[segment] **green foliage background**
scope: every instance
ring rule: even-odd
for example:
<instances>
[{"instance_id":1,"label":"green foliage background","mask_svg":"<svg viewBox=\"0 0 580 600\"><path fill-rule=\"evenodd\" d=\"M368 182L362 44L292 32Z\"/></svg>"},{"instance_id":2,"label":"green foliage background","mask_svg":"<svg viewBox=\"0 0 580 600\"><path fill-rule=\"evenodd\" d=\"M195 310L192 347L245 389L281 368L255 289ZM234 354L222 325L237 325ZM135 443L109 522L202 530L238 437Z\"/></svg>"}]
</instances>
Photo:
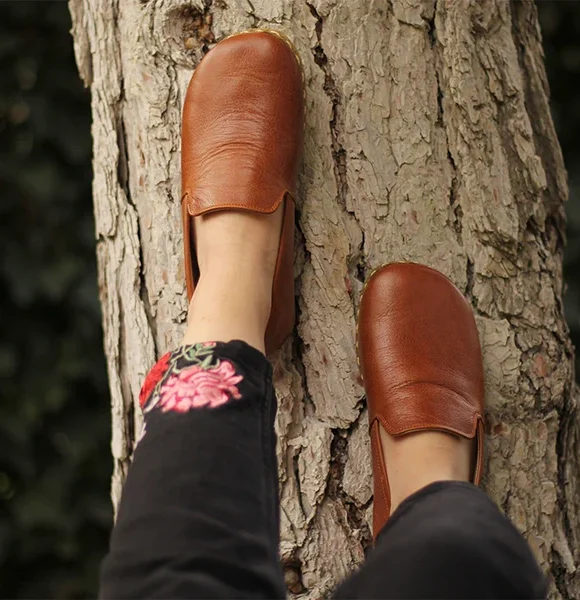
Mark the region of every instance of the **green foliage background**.
<instances>
[{"instance_id":1,"label":"green foliage background","mask_svg":"<svg viewBox=\"0 0 580 600\"><path fill-rule=\"evenodd\" d=\"M65 2L0 2L0 381L0 593L3 598L79 598L95 596L99 561L105 551L112 517L108 497L110 469L108 395L97 298L94 229L91 201L91 134L90 95L81 85L75 67L70 34L70 19Z\"/></svg>"},{"instance_id":2,"label":"green foliage background","mask_svg":"<svg viewBox=\"0 0 580 600\"><path fill-rule=\"evenodd\" d=\"M70 20L65 2L12 2L0 2L0 597L5 598L83 598L96 596L98 565L106 549L111 516L108 494L111 465L109 445L109 404L97 298L91 189L90 96L78 80L69 32ZM580 339L580 149L577 143L580 123L580 2L539 2L553 102L553 111L570 175L571 191L566 272L569 288L566 298L567 315L577 346Z\"/></svg>"}]
</instances>

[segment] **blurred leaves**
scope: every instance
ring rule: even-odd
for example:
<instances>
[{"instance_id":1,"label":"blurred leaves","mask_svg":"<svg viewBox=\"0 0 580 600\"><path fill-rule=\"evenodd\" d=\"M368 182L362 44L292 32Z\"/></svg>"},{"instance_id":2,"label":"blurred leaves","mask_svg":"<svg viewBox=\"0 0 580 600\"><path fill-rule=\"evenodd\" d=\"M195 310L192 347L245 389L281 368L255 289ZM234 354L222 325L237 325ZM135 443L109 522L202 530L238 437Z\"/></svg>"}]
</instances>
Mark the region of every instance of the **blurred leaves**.
<instances>
[{"instance_id":1,"label":"blurred leaves","mask_svg":"<svg viewBox=\"0 0 580 600\"><path fill-rule=\"evenodd\" d=\"M111 466L108 397L97 294L91 191L90 97L79 80L74 62L67 3L45 2L0 2L0 318L0 592L4 598L83 598L96 596L98 565L106 549L111 513L108 491Z\"/></svg>"}]
</instances>

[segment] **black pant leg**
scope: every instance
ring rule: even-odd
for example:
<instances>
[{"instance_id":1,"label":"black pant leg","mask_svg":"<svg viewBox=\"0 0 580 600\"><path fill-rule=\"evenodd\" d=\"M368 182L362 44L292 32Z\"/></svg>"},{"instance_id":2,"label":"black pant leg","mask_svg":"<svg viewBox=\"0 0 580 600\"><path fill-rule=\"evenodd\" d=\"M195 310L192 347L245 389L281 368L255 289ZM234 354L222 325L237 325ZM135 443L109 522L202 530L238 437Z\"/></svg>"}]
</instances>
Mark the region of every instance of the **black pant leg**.
<instances>
[{"instance_id":1,"label":"black pant leg","mask_svg":"<svg viewBox=\"0 0 580 600\"><path fill-rule=\"evenodd\" d=\"M535 599L546 598L547 584L526 541L483 491L470 484L461 482L436 482L419 491L399 506L379 535L376 545L361 568L338 588L334 597L338 599L370 598L377 599Z\"/></svg>"},{"instance_id":2,"label":"black pant leg","mask_svg":"<svg viewBox=\"0 0 580 600\"><path fill-rule=\"evenodd\" d=\"M241 342L223 344L186 346L165 357L154 368L146 383L144 402L146 432L137 447L124 489L110 548L102 569L100 597L105 599L124 598L284 598L285 588L278 554L279 536L277 474L275 451L274 417L276 409L271 366L260 352Z\"/></svg>"}]
</instances>

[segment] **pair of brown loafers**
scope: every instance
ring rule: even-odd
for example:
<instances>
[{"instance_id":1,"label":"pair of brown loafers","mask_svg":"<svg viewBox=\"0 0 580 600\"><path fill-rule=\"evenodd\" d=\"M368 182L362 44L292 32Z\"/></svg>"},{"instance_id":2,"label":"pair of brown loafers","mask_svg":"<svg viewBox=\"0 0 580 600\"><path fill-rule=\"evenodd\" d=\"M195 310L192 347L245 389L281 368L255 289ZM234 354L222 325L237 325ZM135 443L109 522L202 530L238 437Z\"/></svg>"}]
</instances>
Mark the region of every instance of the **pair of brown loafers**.
<instances>
[{"instance_id":1,"label":"pair of brown loafers","mask_svg":"<svg viewBox=\"0 0 580 600\"><path fill-rule=\"evenodd\" d=\"M182 201L187 289L191 298L198 276L192 218L214 211L233 209L272 214L284 202L283 225L272 294L272 309L266 333L266 353L273 353L291 333L294 325L293 239L294 235L294 200L302 144L304 109L303 77L298 54L286 37L274 31L250 31L224 39L204 57L191 79L184 104L182 140ZM390 493L379 430L381 426L394 437L425 430L437 430L474 440L478 450L472 481L479 483L482 468L484 395L482 359L475 322L469 304L449 280L435 270L420 265L403 263L384 266L375 271L364 286L358 322L358 350L369 410L374 476L374 535L378 534L390 515Z\"/></svg>"}]
</instances>

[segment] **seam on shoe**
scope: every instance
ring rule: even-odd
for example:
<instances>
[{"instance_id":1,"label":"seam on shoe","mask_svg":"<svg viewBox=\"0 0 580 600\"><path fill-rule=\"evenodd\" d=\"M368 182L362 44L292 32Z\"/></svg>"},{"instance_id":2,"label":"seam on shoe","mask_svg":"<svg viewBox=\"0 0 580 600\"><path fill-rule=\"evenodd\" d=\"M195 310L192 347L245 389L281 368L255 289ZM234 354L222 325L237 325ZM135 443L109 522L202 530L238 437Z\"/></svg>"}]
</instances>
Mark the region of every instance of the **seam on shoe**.
<instances>
[{"instance_id":1,"label":"seam on shoe","mask_svg":"<svg viewBox=\"0 0 580 600\"><path fill-rule=\"evenodd\" d=\"M439 426L427 424L421 425L394 432L391 426L381 414L376 414L374 419L378 419L388 433L394 436L401 436L416 432L425 431L440 431L446 433L452 433L467 439L474 439L477 432L477 422L482 419L481 415L479 412L474 415L474 423L471 432L468 434L453 427L444 425Z\"/></svg>"}]
</instances>

